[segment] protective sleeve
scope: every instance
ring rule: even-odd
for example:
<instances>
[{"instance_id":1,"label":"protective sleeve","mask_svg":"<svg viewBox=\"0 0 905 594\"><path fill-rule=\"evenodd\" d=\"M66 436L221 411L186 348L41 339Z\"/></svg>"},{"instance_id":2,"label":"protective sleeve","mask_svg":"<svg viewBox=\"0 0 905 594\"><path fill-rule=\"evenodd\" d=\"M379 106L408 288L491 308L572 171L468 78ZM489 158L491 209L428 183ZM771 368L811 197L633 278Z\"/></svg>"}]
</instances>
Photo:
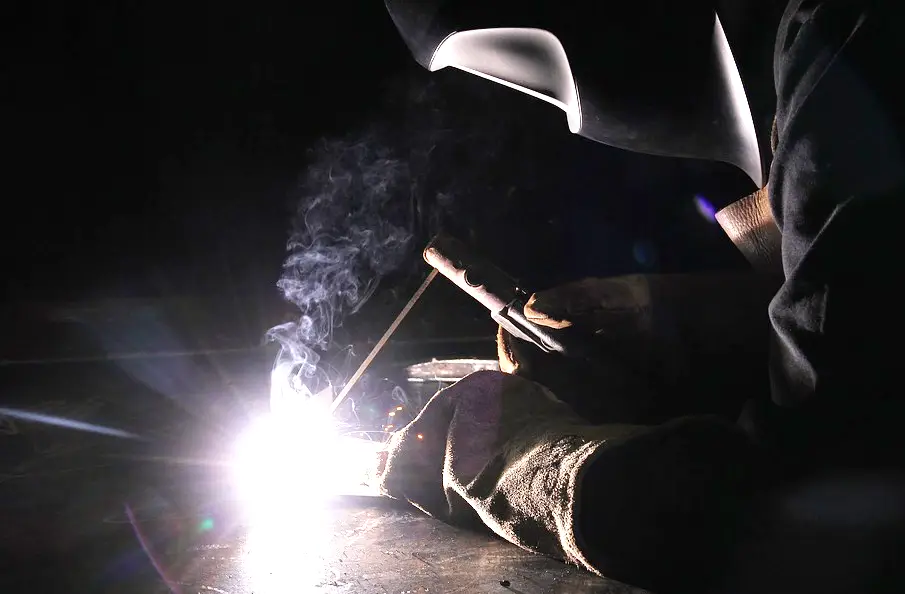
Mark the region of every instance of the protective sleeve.
<instances>
[{"instance_id":1,"label":"protective sleeve","mask_svg":"<svg viewBox=\"0 0 905 594\"><path fill-rule=\"evenodd\" d=\"M409 502L444 522L474 527L486 526L497 535L525 549L564 559L595 573L646 588L675 582L677 572L694 571L696 559L710 560L696 569L711 574L713 555L703 553L702 546L712 551L719 540L713 529L726 529L725 513L742 481L748 442L733 425L708 417L690 417L655 427L624 425L589 425L539 384L501 372L479 372L438 393L411 424L393 436L381 482L383 493Z\"/></svg>"}]
</instances>

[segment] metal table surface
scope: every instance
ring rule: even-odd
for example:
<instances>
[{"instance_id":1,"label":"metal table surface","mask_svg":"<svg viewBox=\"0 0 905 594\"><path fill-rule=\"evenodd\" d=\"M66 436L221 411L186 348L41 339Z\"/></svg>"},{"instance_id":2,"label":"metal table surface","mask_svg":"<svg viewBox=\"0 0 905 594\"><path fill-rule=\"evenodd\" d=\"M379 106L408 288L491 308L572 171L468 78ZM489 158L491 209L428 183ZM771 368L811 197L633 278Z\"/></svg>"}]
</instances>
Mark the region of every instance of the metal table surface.
<instances>
[{"instance_id":1,"label":"metal table surface","mask_svg":"<svg viewBox=\"0 0 905 594\"><path fill-rule=\"evenodd\" d=\"M127 509L110 498L106 514L80 518L78 532L69 527L46 521L32 524L30 537L4 541L0 590L5 591L92 592L204 593L255 594L284 592L389 593L409 594L433 592L444 593L642 593L628 586L597 577L575 567L538 555L532 555L491 535L449 526L395 502L373 498L349 497L336 500L300 522L266 526L239 524L220 511L182 514L134 503Z\"/></svg>"},{"instance_id":2,"label":"metal table surface","mask_svg":"<svg viewBox=\"0 0 905 594\"><path fill-rule=\"evenodd\" d=\"M329 508L317 529L284 534L279 530L256 534L254 527L231 538L193 545L182 554L189 558L175 561L186 569L171 578L182 592L283 592L414 593L549 593L632 592L628 587L598 578L554 560L530 554L488 535L459 530L426 517L420 513L371 502L347 503Z\"/></svg>"},{"instance_id":3,"label":"metal table surface","mask_svg":"<svg viewBox=\"0 0 905 594\"><path fill-rule=\"evenodd\" d=\"M374 497L344 496L294 522L262 528L244 520L220 467L192 462L223 451L231 438L226 422L252 414L253 405L238 400L267 395L271 353L151 360L127 368L106 362L50 366L3 366L3 406L154 436L154 441L121 438L0 417L0 592L256 593L281 592L394 593L449 592L572 593L637 591L552 559L527 553L490 534L449 527L402 503ZM185 375L208 379L179 384L175 381Z\"/></svg>"}]
</instances>

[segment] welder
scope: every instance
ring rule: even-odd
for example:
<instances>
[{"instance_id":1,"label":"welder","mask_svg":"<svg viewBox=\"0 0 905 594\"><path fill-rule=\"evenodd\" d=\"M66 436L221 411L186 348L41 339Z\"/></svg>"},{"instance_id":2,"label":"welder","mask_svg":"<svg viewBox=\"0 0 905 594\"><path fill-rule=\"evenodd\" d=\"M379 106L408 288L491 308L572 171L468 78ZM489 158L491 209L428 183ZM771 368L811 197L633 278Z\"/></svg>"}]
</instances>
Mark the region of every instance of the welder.
<instances>
[{"instance_id":1,"label":"welder","mask_svg":"<svg viewBox=\"0 0 905 594\"><path fill-rule=\"evenodd\" d=\"M818 528L786 552L801 556L802 583L772 584L771 591L805 591L819 582L824 591L878 591L902 552L903 497L889 497L903 485L901 424L903 403L898 354L905 327L896 279L905 239L899 228L905 202L904 91L896 74L905 51L897 1L672 2L524 3L386 0L389 13L416 60L429 69L458 68L539 98L563 110L569 130L594 141L635 152L729 163L750 178L753 194L720 210L717 220L761 274L741 277L639 275L612 279L591 279L536 294L525 307L525 316L551 328L569 327L595 336L614 356L589 365L541 353L500 331L501 372L480 372L437 394L410 425L393 436L383 473L382 489L448 522L482 524L523 548L560 557L606 576L657 589L718 587L736 560L757 500L779 501L766 522L799 527L806 521L789 490L817 477L842 475L851 487L878 480L878 489L845 501L852 518L846 536L870 545L870 560L853 570L829 510L811 523ZM870 521L852 509L883 508L884 538L865 541ZM816 542L826 542L818 569L804 561ZM614 374L628 355L637 374Z\"/></svg>"}]
</instances>

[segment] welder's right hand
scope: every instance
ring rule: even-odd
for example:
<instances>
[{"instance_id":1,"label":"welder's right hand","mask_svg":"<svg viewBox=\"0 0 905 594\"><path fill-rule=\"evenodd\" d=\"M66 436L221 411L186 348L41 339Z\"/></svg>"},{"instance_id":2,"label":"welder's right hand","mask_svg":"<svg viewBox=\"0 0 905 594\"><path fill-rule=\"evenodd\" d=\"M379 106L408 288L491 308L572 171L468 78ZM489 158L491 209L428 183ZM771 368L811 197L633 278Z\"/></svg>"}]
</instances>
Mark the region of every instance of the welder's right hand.
<instances>
[{"instance_id":1,"label":"welder's right hand","mask_svg":"<svg viewBox=\"0 0 905 594\"><path fill-rule=\"evenodd\" d=\"M767 393L767 353L769 330L767 307L781 279L755 274L709 274L689 275L633 275L609 278L590 278L534 294L525 306L525 316L541 326L588 334L600 348L593 362L547 354L499 329L498 348L501 369L543 384L593 422L656 422L682 414L705 413L734 417L746 399Z\"/></svg>"}]
</instances>

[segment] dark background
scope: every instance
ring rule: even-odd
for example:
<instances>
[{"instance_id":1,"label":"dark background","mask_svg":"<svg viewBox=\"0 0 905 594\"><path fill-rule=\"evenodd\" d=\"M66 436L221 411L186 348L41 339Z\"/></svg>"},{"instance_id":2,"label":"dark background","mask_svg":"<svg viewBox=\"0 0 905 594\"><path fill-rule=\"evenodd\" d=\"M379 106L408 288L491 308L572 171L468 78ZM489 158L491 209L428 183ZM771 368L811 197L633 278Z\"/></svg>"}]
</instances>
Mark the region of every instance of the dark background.
<instances>
[{"instance_id":1,"label":"dark background","mask_svg":"<svg viewBox=\"0 0 905 594\"><path fill-rule=\"evenodd\" d=\"M381 130L366 141L407 155L437 146L417 170L423 210L409 258L391 282L383 283L363 334L378 334L393 314L380 308L381 293L397 287L389 301L395 304L424 275L417 250L437 225L432 213L439 192L450 205L443 221L528 284L539 287L582 275L740 267L741 259L718 228L699 214L692 199L700 194L718 206L736 197L738 177L728 168L628 154L568 134L563 114L551 106L460 72L423 72L407 54L380 2L285 3L271 1L241 4L97 3L24 3L4 8L5 44L2 78L2 128L6 152L2 224L3 298L10 305L118 298L204 298L228 302L233 310L226 325L246 342L258 340L268 325L290 313L276 288L293 205L301 198L297 187L324 139L365 137L376 126Z\"/></svg>"}]
</instances>

